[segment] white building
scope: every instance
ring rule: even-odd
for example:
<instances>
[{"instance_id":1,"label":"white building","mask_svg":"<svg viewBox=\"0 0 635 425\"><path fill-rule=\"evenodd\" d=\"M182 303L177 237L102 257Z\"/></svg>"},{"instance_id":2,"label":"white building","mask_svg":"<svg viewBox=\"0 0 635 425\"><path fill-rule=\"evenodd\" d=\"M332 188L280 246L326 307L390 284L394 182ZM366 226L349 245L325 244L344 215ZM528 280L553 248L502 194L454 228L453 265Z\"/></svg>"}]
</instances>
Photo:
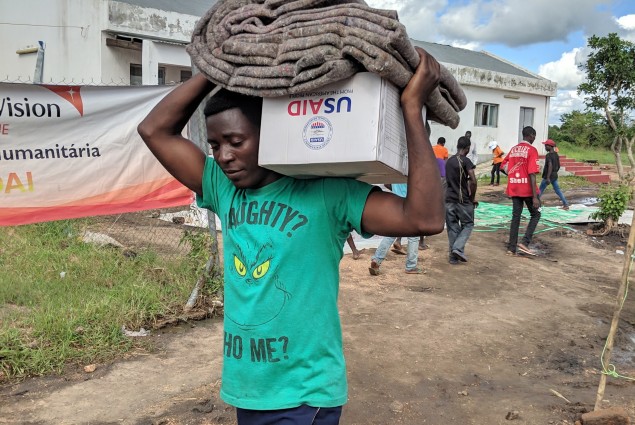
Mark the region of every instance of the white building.
<instances>
[{"instance_id":1,"label":"white building","mask_svg":"<svg viewBox=\"0 0 635 425\"><path fill-rule=\"evenodd\" d=\"M548 138L548 117L551 97L556 95L557 84L509 62L483 51L479 52L443 45L412 40L415 44L425 49L448 68L461 85L467 97L468 102L466 107L460 114L460 124L456 130L432 123L432 131L431 140L434 145L439 137L446 137L446 147L452 152L456 152L456 143L459 137L470 131L472 144L477 150L479 161L491 161L491 152L487 147L490 141L496 140L505 153L522 138L521 131L524 126L532 126L537 132L535 145L541 153L545 153L544 146L540 143Z\"/></svg>"},{"instance_id":2,"label":"white building","mask_svg":"<svg viewBox=\"0 0 635 425\"><path fill-rule=\"evenodd\" d=\"M114 1L106 0L23 0L0 2L0 41L0 55L3 59L0 63L0 81L34 81L38 42L42 41L45 45L42 78L42 83L63 84L166 84L183 81L191 75L190 59L185 50L185 46L190 40L194 26L199 18L212 4L214 0L185 0L181 1L159 0Z\"/></svg>"},{"instance_id":3,"label":"white building","mask_svg":"<svg viewBox=\"0 0 635 425\"><path fill-rule=\"evenodd\" d=\"M213 0L23 0L0 2L0 41L0 82L40 82L55 84L169 84L183 81L191 76L190 60L185 50L196 22L213 4ZM520 139L520 128L531 124L537 131L537 142L547 138L550 97L556 95L556 84L486 52L477 52L438 44L413 41L429 52L450 69L464 88L468 101L466 109L460 113L461 123L456 130L432 124L433 143L441 136L445 137L450 151L455 150L456 140L468 130L472 132L472 140L481 160L489 160L488 142L495 139L506 152ZM38 55L43 66L36 72ZM44 50L38 49L39 41L44 42ZM539 151L544 148L538 143Z\"/></svg>"}]
</instances>

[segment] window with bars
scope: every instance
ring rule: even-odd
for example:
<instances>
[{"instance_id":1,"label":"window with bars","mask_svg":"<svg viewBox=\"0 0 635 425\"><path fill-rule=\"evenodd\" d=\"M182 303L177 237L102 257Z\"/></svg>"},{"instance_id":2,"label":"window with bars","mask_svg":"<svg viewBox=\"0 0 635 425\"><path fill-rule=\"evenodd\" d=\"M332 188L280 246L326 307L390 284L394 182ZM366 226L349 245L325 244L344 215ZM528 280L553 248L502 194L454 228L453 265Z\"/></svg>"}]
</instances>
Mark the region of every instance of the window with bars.
<instances>
[{"instance_id":1,"label":"window with bars","mask_svg":"<svg viewBox=\"0 0 635 425\"><path fill-rule=\"evenodd\" d=\"M498 115L499 105L486 103L476 102L475 113L475 120L474 124L477 126L492 127L498 127Z\"/></svg>"}]
</instances>

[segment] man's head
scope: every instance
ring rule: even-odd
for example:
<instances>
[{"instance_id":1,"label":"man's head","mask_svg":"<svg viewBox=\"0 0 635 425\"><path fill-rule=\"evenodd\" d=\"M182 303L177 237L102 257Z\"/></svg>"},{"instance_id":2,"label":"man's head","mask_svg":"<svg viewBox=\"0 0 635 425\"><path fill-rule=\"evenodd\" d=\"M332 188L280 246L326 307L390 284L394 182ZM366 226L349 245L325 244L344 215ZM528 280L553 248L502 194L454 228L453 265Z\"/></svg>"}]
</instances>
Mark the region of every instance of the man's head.
<instances>
[{"instance_id":1,"label":"man's head","mask_svg":"<svg viewBox=\"0 0 635 425\"><path fill-rule=\"evenodd\" d=\"M556 145L556 144L553 140L549 139L543 142L541 142L545 145L545 149L549 152L553 151Z\"/></svg>"},{"instance_id":2,"label":"man's head","mask_svg":"<svg viewBox=\"0 0 635 425\"><path fill-rule=\"evenodd\" d=\"M437 144L443 146L445 145L446 141L447 140L443 137L439 137L437 141Z\"/></svg>"},{"instance_id":3,"label":"man's head","mask_svg":"<svg viewBox=\"0 0 635 425\"><path fill-rule=\"evenodd\" d=\"M250 96L234 92L225 89L221 89L211 97L207 102L204 111L205 118L212 116L230 109L236 108L240 109L245 116L257 127L260 128L262 107L262 98L258 97Z\"/></svg>"},{"instance_id":4,"label":"man's head","mask_svg":"<svg viewBox=\"0 0 635 425\"><path fill-rule=\"evenodd\" d=\"M457 153L464 155L466 154L470 151L471 143L470 139L469 138L465 136L461 136L458 140L457 145Z\"/></svg>"},{"instance_id":5,"label":"man's head","mask_svg":"<svg viewBox=\"0 0 635 425\"><path fill-rule=\"evenodd\" d=\"M530 126L527 126L522 129L522 132L523 140L528 142L532 145L535 140L536 134L536 132L534 128Z\"/></svg>"},{"instance_id":6,"label":"man's head","mask_svg":"<svg viewBox=\"0 0 635 425\"><path fill-rule=\"evenodd\" d=\"M471 131L466 131L465 136L463 137L465 137L469 140L471 140L471 135L472 135Z\"/></svg>"},{"instance_id":7,"label":"man's head","mask_svg":"<svg viewBox=\"0 0 635 425\"><path fill-rule=\"evenodd\" d=\"M207 102L204 112L206 119L208 142L211 146L214 158L225 174L237 188L258 188L270 183L278 178L278 174L258 166L258 157L262 102L262 98L244 95L221 89Z\"/></svg>"}]
</instances>

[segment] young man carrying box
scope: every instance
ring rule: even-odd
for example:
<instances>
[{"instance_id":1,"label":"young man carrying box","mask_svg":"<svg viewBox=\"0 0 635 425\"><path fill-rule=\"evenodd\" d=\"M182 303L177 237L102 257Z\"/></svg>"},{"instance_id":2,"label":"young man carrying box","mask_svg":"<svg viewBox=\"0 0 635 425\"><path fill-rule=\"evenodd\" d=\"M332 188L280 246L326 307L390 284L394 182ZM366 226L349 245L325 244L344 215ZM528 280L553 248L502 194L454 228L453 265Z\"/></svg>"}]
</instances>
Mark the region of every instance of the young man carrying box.
<instances>
[{"instance_id":1,"label":"young man carrying box","mask_svg":"<svg viewBox=\"0 0 635 425\"><path fill-rule=\"evenodd\" d=\"M444 210L439 173L422 117L423 104L439 80L439 63L420 49L421 63L401 96L409 160L408 193L405 199L376 189L371 185L347 178L294 179L260 167L258 161L261 99L235 94L222 90L210 99L205 111L208 139L214 159L210 158L180 134L197 106L215 86L201 75L196 76L174 90L156 106L137 128L150 150L173 176L196 193L199 205L215 212L222 220L225 285L224 360L221 396L227 403L237 406L238 424L338 424L342 406L347 400L347 385L337 301L342 244L353 229L366 236L377 234L397 236L438 234L443 230ZM307 243L311 244L310 255L302 255Z\"/></svg>"}]
</instances>

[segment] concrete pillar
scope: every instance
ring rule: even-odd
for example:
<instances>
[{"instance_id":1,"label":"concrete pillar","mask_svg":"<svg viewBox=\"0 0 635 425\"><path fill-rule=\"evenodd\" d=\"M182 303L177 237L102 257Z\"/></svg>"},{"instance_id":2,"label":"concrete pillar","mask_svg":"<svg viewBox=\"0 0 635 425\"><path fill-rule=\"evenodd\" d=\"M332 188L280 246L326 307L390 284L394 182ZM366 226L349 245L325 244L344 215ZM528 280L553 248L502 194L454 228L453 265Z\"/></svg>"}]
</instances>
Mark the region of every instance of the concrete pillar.
<instances>
[{"instance_id":1,"label":"concrete pillar","mask_svg":"<svg viewBox=\"0 0 635 425\"><path fill-rule=\"evenodd\" d=\"M154 41L144 39L142 45L142 85L158 85L158 70L159 66L155 43Z\"/></svg>"}]
</instances>

